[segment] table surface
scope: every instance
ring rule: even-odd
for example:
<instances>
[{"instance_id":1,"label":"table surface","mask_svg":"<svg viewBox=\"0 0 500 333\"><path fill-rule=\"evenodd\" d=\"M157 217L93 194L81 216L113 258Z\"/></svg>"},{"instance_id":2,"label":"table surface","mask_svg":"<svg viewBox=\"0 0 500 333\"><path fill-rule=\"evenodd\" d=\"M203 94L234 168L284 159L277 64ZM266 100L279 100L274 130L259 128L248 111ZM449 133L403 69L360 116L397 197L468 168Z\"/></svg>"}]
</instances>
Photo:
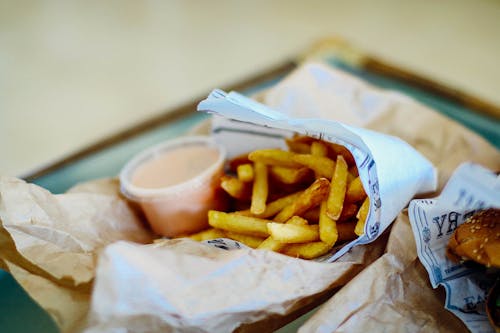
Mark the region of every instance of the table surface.
<instances>
[{"instance_id":1,"label":"table surface","mask_svg":"<svg viewBox=\"0 0 500 333\"><path fill-rule=\"evenodd\" d=\"M500 1L468 0L415 1L381 0L338 1L322 0L307 1L289 0L235 2L230 0L198 1L173 0L167 1L18 1L0 0L0 155L0 174L23 175L142 121L206 94L213 88L225 86L252 75L257 71L272 68L286 59L294 58L318 39L330 36L341 36L364 50L405 68L500 105L500 67L498 61L500 50Z\"/></svg>"}]
</instances>

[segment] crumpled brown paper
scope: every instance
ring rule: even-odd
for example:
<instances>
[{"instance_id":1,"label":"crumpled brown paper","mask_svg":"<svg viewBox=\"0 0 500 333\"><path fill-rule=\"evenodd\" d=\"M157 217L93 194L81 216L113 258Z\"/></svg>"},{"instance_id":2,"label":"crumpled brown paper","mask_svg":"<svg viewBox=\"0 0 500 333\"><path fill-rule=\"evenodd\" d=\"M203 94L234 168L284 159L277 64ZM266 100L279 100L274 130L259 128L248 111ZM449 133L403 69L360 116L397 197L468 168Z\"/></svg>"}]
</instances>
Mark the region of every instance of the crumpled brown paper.
<instances>
[{"instance_id":1,"label":"crumpled brown paper","mask_svg":"<svg viewBox=\"0 0 500 333\"><path fill-rule=\"evenodd\" d=\"M152 236L126 201L119 196L119 189L117 180L102 180L75 187L65 194L54 195L42 188L15 178L0 177L0 266L10 272L26 291L52 316L63 332L75 331L84 326L88 308L97 255L105 246L118 240L126 240L142 243L151 242Z\"/></svg>"}]
</instances>

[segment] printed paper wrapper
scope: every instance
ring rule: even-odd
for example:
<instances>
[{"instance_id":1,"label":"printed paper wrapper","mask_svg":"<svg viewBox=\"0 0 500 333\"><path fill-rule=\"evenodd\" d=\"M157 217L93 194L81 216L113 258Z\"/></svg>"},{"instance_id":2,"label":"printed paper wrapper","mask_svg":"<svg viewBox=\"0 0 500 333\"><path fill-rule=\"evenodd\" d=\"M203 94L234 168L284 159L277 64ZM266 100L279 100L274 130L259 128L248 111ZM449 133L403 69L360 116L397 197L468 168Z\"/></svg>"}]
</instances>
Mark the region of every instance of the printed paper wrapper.
<instances>
[{"instance_id":1,"label":"printed paper wrapper","mask_svg":"<svg viewBox=\"0 0 500 333\"><path fill-rule=\"evenodd\" d=\"M485 303L487 293L495 281L495 277L487 274L482 270L451 261L446 256L446 250L448 242L455 229L469 217L479 210L491 207L500 207L500 177L489 170L475 164L467 163L460 166L452 176L442 192L437 198L411 201L409 208L409 215L417 246L418 256L428 272L433 289L442 284L446 291L446 300L445 307L462 320L472 332L495 332L488 320Z\"/></svg>"},{"instance_id":2,"label":"printed paper wrapper","mask_svg":"<svg viewBox=\"0 0 500 333\"><path fill-rule=\"evenodd\" d=\"M255 149L280 147L284 145L284 137L298 133L340 144L349 149L355 160L361 180L370 199L370 209L365 226L364 234L348 244L343 246L325 260L334 261L356 245L369 243L375 239L391 224L398 214L416 194L434 191L437 186L437 176L433 165L417 151L401 139L365 129L348 125L326 118L299 118L274 110L235 92L227 93L215 89L198 107L198 111L206 111L222 117L215 120L212 129L213 135L218 141L226 146L230 158Z\"/></svg>"}]
</instances>

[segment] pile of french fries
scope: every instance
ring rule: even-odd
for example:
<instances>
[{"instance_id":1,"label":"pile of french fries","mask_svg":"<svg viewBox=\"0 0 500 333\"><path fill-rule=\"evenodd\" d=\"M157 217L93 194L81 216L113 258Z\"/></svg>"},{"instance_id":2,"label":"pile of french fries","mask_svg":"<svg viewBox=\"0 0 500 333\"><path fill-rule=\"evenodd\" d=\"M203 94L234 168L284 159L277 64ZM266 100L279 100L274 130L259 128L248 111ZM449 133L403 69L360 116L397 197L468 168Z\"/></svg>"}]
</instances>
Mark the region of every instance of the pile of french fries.
<instances>
[{"instance_id":1,"label":"pile of french fries","mask_svg":"<svg viewBox=\"0 0 500 333\"><path fill-rule=\"evenodd\" d=\"M289 150L273 149L256 150L230 161L228 171L220 180L220 185L230 198L231 202L229 211L208 211L208 222L211 228L187 237L199 241L221 238L229 238L240 242L252 248L276 251L290 256L308 259L316 258L329 252L335 244L351 240L364 233L364 226L369 207L369 199L360 180L355 162L350 152L344 146L304 136L296 136L285 140Z\"/></svg>"}]
</instances>

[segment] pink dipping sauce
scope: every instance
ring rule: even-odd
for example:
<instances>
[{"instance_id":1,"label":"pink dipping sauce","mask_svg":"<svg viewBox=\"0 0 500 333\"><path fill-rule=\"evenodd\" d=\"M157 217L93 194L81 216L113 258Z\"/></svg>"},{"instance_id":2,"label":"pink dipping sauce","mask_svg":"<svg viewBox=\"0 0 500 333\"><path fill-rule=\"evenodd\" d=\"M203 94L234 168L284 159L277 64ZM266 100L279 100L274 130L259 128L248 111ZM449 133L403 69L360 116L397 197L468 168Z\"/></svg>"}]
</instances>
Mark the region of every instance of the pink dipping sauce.
<instances>
[{"instance_id":1,"label":"pink dipping sauce","mask_svg":"<svg viewBox=\"0 0 500 333\"><path fill-rule=\"evenodd\" d=\"M207 214L209 209L224 209L225 201L219 188L219 179L222 174L225 156L225 150L214 142L210 137L185 137L169 141L151 148L133 158L122 170L120 177L122 192L130 199L140 204L153 231L163 236L172 237L197 232L209 227Z\"/></svg>"},{"instance_id":2,"label":"pink dipping sauce","mask_svg":"<svg viewBox=\"0 0 500 333\"><path fill-rule=\"evenodd\" d=\"M218 150L212 147L200 146L183 146L185 147L175 148L165 152L161 155L144 163L137 168L133 174L131 183L135 186L145 188L161 188L176 185L191 179L203 172L216 162L220 154Z\"/></svg>"}]
</instances>

